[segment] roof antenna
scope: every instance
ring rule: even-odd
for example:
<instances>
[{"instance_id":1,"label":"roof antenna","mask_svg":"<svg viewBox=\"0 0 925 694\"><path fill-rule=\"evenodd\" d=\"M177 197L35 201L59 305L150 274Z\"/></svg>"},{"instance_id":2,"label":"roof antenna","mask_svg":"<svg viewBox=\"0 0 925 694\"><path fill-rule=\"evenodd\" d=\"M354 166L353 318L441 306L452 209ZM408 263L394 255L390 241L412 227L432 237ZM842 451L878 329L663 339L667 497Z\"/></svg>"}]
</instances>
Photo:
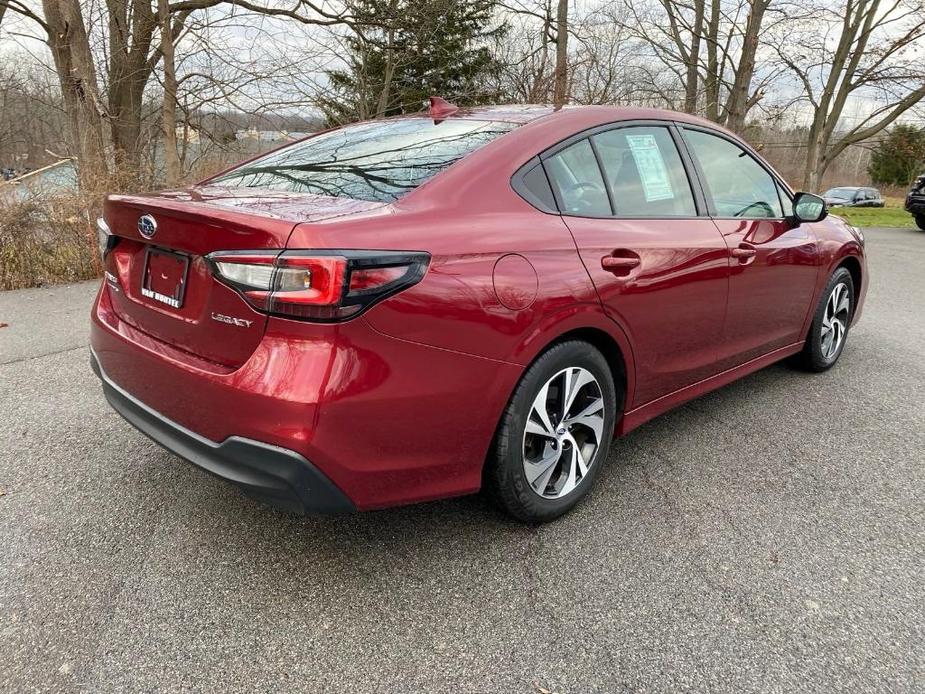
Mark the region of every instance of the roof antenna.
<instances>
[{"instance_id":1,"label":"roof antenna","mask_svg":"<svg viewBox=\"0 0 925 694\"><path fill-rule=\"evenodd\" d=\"M454 114L459 111L459 107L438 96L429 96L429 113L436 122L444 119L449 116Z\"/></svg>"}]
</instances>

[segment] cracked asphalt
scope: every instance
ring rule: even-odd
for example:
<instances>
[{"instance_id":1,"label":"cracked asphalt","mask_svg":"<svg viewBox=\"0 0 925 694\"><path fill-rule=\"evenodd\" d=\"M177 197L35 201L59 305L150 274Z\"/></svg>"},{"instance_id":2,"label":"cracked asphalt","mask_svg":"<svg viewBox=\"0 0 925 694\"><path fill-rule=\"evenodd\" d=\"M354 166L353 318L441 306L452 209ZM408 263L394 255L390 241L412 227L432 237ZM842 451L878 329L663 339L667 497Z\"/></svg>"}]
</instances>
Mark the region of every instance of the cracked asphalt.
<instances>
[{"instance_id":1,"label":"cracked asphalt","mask_svg":"<svg viewBox=\"0 0 925 694\"><path fill-rule=\"evenodd\" d=\"M260 691L513 693L524 692L920 692L925 690L925 572L925 234L909 230L868 230L872 282L865 313L836 369L811 376L779 364L667 414L617 442L592 496L572 514L543 528L526 528L509 521L478 496L349 517L297 519L265 508L159 448L110 411L88 366L87 323L95 283L0 294L0 386L0 690L14 692Z\"/></svg>"}]
</instances>

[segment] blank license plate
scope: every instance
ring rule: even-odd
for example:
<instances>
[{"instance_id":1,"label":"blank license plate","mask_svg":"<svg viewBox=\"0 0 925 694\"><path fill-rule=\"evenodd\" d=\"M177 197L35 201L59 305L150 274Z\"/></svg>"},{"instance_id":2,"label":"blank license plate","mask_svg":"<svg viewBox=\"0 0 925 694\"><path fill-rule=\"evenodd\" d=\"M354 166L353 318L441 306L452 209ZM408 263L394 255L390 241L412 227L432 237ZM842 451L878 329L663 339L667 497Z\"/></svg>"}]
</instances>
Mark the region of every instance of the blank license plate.
<instances>
[{"instance_id":1,"label":"blank license plate","mask_svg":"<svg viewBox=\"0 0 925 694\"><path fill-rule=\"evenodd\" d=\"M165 304L173 308L178 309L183 305L189 265L189 256L149 247L146 251L145 262L141 291L143 296Z\"/></svg>"}]
</instances>

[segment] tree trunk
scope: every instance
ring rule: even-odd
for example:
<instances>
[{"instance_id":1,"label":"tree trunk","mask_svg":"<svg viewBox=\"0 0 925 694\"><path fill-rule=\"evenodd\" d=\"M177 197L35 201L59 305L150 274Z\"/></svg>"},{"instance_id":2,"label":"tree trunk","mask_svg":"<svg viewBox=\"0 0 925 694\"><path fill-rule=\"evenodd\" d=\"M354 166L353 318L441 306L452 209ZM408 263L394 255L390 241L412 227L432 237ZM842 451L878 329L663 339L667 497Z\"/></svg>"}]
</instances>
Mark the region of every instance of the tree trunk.
<instances>
[{"instance_id":1,"label":"tree trunk","mask_svg":"<svg viewBox=\"0 0 925 694\"><path fill-rule=\"evenodd\" d=\"M706 35L707 45L707 72L704 85L705 99L705 114L708 119L715 122L719 122L719 100L720 78L719 73L721 69L718 45L719 38L720 12L719 0L711 0L711 11Z\"/></svg>"},{"instance_id":2,"label":"tree trunk","mask_svg":"<svg viewBox=\"0 0 925 694\"><path fill-rule=\"evenodd\" d=\"M380 118L385 116L389 105L391 86L394 74L395 66L395 52L394 43L395 41L394 28L390 26L387 33L387 40L388 46L385 50L385 64L382 77L382 86L380 91L376 109L375 118Z\"/></svg>"},{"instance_id":3,"label":"tree trunk","mask_svg":"<svg viewBox=\"0 0 925 694\"><path fill-rule=\"evenodd\" d=\"M161 48L164 72L164 86L162 102L162 122L165 168L165 182L168 187L176 186L181 177L180 162L178 154L176 133L177 127L176 113L177 109L177 81L175 69L175 54L168 0L158 0L158 8L161 31Z\"/></svg>"},{"instance_id":4,"label":"tree trunk","mask_svg":"<svg viewBox=\"0 0 925 694\"><path fill-rule=\"evenodd\" d=\"M825 144L822 137L822 123L817 120L811 127L808 142L804 172L802 183L802 190L808 192L817 192L818 187L823 168L822 161L825 149Z\"/></svg>"},{"instance_id":5,"label":"tree trunk","mask_svg":"<svg viewBox=\"0 0 925 694\"><path fill-rule=\"evenodd\" d=\"M684 112L692 114L697 113L697 103L699 92L699 71L700 47L703 30L705 10L705 0L695 0L695 16L691 34L691 43L686 68Z\"/></svg>"},{"instance_id":6,"label":"tree trunk","mask_svg":"<svg viewBox=\"0 0 925 694\"><path fill-rule=\"evenodd\" d=\"M80 187L85 190L92 190L99 187L99 179L108 177L109 169L104 147L102 107L99 95L92 55L80 6L79 0L42 0L44 15L48 28L48 44L52 54L61 89L68 126L70 145L77 159L78 178Z\"/></svg>"},{"instance_id":7,"label":"tree trunk","mask_svg":"<svg viewBox=\"0 0 925 694\"><path fill-rule=\"evenodd\" d=\"M768 0L752 0L746 24L741 53L734 79L727 102L725 126L735 132L740 133L744 130L746 118L750 105L749 89L754 75L757 51L759 44L759 36L765 12L769 4Z\"/></svg>"},{"instance_id":8,"label":"tree trunk","mask_svg":"<svg viewBox=\"0 0 925 694\"><path fill-rule=\"evenodd\" d=\"M568 31L568 0L558 0L556 27L556 54L555 77L554 107L558 109L568 102L568 55L567 51Z\"/></svg>"},{"instance_id":9,"label":"tree trunk","mask_svg":"<svg viewBox=\"0 0 925 694\"><path fill-rule=\"evenodd\" d=\"M152 59L152 41L159 24L159 17L152 9L150 0L106 0L109 19L109 54L108 89L109 115L115 163L118 173L130 179L138 177L141 166L143 148L142 135L142 110L144 90L150 78L157 61Z\"/></svg>"}]
</instances>

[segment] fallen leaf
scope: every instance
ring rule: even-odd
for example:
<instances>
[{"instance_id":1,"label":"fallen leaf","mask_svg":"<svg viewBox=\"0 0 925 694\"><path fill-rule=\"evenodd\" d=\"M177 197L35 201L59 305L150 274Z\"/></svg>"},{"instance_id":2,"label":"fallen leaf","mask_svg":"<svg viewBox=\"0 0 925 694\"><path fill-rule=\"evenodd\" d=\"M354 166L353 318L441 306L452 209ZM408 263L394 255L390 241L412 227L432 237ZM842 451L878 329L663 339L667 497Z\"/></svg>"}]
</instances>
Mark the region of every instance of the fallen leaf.
<instances>
[{"instance_id":1,"label":"fallen leaf","mask_svg":"<svg viewBox=\"0 0 925 694\"><path fill-rule=\"evenodd\" d=\"M8 327L8 324L3 322L0 322L0 328L3 328Z\"/></svg>"}]
</instances>

